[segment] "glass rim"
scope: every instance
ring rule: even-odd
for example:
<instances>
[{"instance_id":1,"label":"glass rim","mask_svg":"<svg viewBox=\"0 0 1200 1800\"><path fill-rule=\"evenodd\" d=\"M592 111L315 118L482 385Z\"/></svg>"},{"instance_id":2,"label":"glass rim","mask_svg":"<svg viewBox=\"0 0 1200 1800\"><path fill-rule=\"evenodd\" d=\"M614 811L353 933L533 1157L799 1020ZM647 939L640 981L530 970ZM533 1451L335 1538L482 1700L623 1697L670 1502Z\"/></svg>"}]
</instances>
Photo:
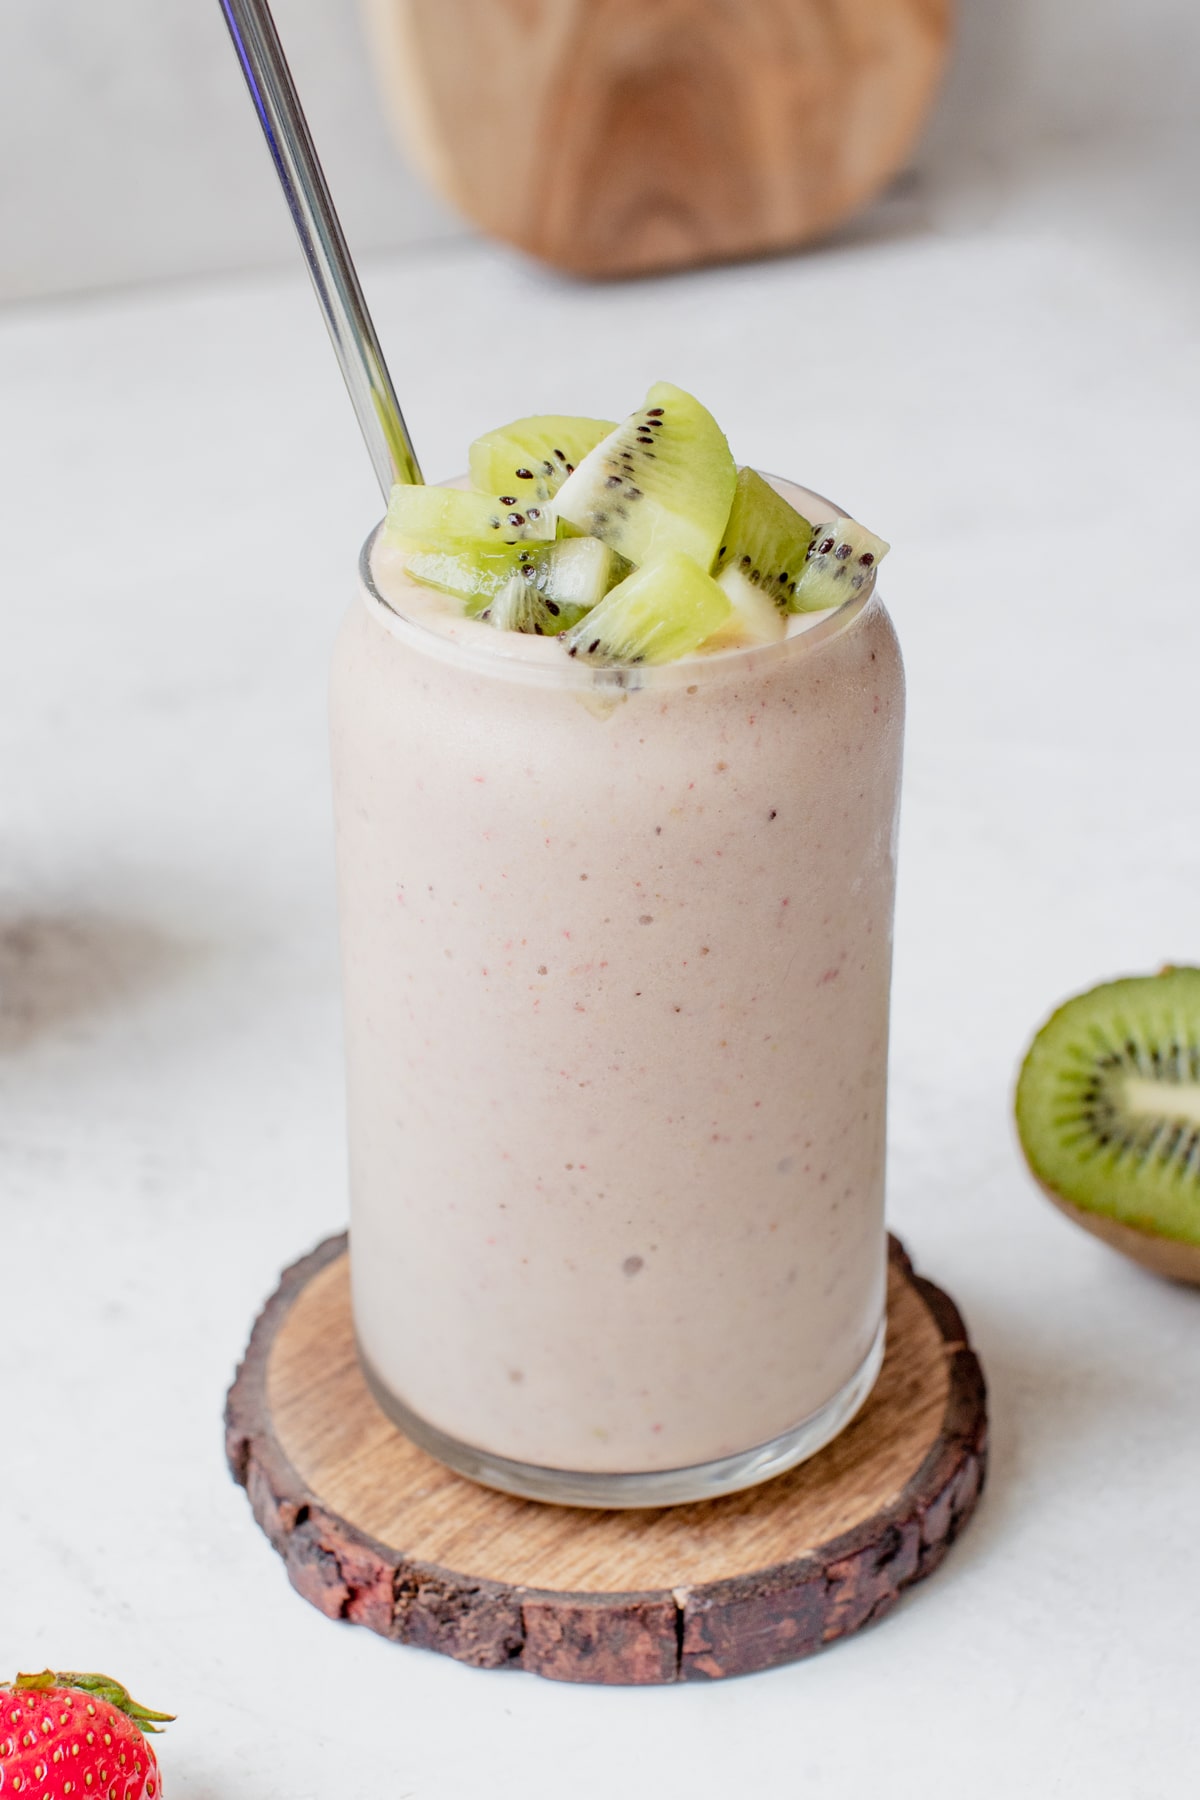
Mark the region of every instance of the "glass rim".
<instances>
[{"instance_id":1,"label":"glass rim","mask_svg":"<svg viewBox=\"0 0 1200 1800\"><path fill-rule=\"evenodd\" d=\"M743 675L755 676L781 661L815 654L850 628L877 599L876 569L857 593L808 627L772 641L684 657L671 662L618 666L593 664L566 656L552 657L555 640L480 629L488 635L470 641L448 635L431 624L400 611L378 588L370 561L385 521L380 519L364 541L357 561L361 593L371 615L389 634L421 652L475 673L509 681L612 695L648 689L693 687ZM833 516L850 516L811 490L800 490L831 506ZM515 638L522 649L518 654L496 639ZM780 486L796 488L797 484L766 476ZM540 655L543 645L550 655Z\"/></svg>"}]
</instances>

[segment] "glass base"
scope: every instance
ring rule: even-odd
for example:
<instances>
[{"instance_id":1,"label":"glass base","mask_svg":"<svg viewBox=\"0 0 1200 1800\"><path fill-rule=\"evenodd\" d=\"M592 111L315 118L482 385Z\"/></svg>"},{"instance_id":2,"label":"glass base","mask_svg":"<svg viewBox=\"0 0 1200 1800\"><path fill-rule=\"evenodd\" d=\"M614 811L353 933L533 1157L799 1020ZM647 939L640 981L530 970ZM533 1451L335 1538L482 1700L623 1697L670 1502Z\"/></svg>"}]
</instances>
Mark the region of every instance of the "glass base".
<instances>
[{"instance_id":1,"label":"glass base","mask_svg":"<svg viewBox=\"0 0 1200 1800\"><path fill-rule=\"evenodd\" d=\"M706 1463L649 1472L580 1472L527 1464L466 1445L439 1430L415 1414L382 1383L359 1348L359 1359L368 1387L380 1408L410 1440L451 1469L485 1486L528 1499L560 1505L609 1509L650 1508L716 1498L762 1483L812 1457L848 1425L872 1391L884 1358L886 1318L859 1368L823 1407L777 1438L740 1453Z\"/></svg>"}]
</instances>

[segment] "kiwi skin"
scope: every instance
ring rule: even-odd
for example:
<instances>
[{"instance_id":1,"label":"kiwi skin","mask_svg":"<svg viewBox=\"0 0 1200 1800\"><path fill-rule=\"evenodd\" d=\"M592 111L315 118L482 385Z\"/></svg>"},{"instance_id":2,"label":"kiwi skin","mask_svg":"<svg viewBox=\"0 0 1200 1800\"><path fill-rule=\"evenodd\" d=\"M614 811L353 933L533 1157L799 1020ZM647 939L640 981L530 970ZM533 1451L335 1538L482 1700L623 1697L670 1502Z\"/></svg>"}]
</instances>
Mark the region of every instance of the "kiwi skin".
<instances>
[{"instance_id":1,"label":"kiwi skin","mask_svg":"<svg viewBox=\"0 0 1200 1800\"><path fill-rule=\"evenodd\" d=\"M1069 1219L1122 1255L1158 1275L1179 1283L1200 1287L1200 1247L1179 1240L1162 1237L1143 1229L1135 1229L1116 1220L1081 1208L1066 1199L1035 1174L1038 1184L1048 1199Z\"/></svg>"},{"instance_id":2,"label":"kiwi skin","mask_svg":"<svg viewBox=\"0 0 1200 1800\"><path fill-rule=\"evenodd\" d=\"M1032 1174L1049 1200L1072 1221L1131 1260L1164 1278L1200 1287L1200 1229L1193 1238L1190 1223L1172 1230L1157 1230L1153 1195L1140 1192L1138 1168L1121 1168L1122 1155L1105 1156L1097 1172L1064 1169L1056 1146L1047 1145L1045 1128L1052 1081L1059 1076L1058 1095L1061 1108L1065 1083L1084 1079L1077 1071L1132 1030L1134 1034L1160 1023L1165 1001L1175 1002L1170 1034L1181 1039L1180 1016L1199 1031L1200 970L1166 965L1156 976L1128 978L1104 984L1073 997L1057 1009L1039 1030L1026 1054L1017 1084L1015 1108L1019 1140ZM1141 1046L1152 1053L1167 1047L1146 1038ZM1162 1163L1149 1174L1151 1188L1162 1178ZM1108 1030L1112 1037L1100 1046L1098 1033ZM1068 1070L1065 1051L1075 1066Z\"/></svg>"}]
</instances>

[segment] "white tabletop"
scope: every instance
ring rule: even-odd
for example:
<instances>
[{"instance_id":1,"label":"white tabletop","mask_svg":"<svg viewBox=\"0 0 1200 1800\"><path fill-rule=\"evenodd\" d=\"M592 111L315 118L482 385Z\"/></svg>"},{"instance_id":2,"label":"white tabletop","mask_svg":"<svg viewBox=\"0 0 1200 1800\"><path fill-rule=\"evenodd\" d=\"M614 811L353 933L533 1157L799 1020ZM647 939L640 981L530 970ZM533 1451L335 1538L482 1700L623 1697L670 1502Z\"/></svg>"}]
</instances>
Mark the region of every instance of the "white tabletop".
<instances>
[{"instance_id":1,"label":"white tabletop","mask_svg":"<svg viewBox=\"0 0 1200 1800\"><path fill-rule=\"evenodd\" d=\"M328 1622L295 1596L222 1463L222 1398L253 1316L283 1265L345 1220L343 1129L324 707L325 660L376 498L312 303L299 275L49 307L0 319L3 813L0 817L0 1360L0 1564L3 1665L103 1667L180 1720L161 1741L169 1800L304 1800L354 1794L495 1800L805 1793L840 1800L924 1800L931 1794L1159 1800L1196 1768L1200 1297L1145 1276L1070 1227L1032 1189L1010 1128L1011 1081L1028 1035L1060 995L1107 976L1200 957L1195 532L1197 363L1179 239L1135 205L1118 229L1098 187L1067 201L1048 175L1039 195L930 223L917 198L882 214L880 229L817 255L645 284L581 289L471 243L368 269L368 286L429 474L451 473L476 430L525 411L623 412L660 375L699 391L728 429L738 456L830 491L895 543L883 583L908 655L910 714L896 969L890 1210L916 1261L960 1301L990 1378L994 1428L990 1484L974 1524L937 1575L883 1624L809 1662L725 1684L605 1691L473 1670Z\"/></svg>"}]
</instances>

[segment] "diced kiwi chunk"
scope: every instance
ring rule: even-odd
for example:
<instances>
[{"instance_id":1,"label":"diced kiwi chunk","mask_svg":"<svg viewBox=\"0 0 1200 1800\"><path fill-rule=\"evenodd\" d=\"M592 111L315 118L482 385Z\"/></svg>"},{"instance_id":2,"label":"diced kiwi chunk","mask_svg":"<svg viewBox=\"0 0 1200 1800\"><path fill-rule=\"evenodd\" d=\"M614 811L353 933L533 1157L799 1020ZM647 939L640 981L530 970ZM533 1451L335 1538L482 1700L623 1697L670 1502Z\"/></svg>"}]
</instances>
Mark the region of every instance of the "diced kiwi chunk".
<instances>
[{"instance_id":1,"label":"diced kiwi chunk","mask_svg":"<svg viewBox=\"0 0 1200 1800\"><path fill-rule=\"evenodd\" d=\"M1200 1247L1200 968L1171 967L1154 976L1128 978L1103 984L1064 1003L1039 1031L1025 1059L1016 1091L1016 1119L1021 1142L1032 1170L1048 1190L1071 1206L1147 1234Z\"/></svg>"},{"instance_id":2,"label":"diced kiwi chunk","mask_svg":"<svg viewBox=\"0 0 1200 1800\"><path fill-rule=\"evenodd\" d=\"M499 629L548 637L560 635L586 615L583 607L554 600L539 586L532 568L526 568L512 576L476 616Z\"/></svg>"},{"instance_id":3,"label":"diced kiwi chunk","mask_svg":"<svg viewBox=\"0 0 1200 1800\"><path fill-rule=\"evenodd\" d=\"M481 544L444 549L435 548L414 550L407 556L405 567L408 574L417 581L467 601L492 599L504 584L534 553L551 547L538 545Z\"/></svg>"},{"instance_id":4,"label":"diced kiwi chunk","mask_svg":"<svg viewBox=\"0 0 1200 1800\"><path fill-rule=\"evenodd\" d=\"M855 521L843 517L815 525L803 569L790 596L789 607L794 612L821 610L842 604L873 581L878 564L889 551L889 544Z\"/></svg>"},{"instance_id":5,"label":"diced kiwi chunk","mask_svg":"<svg viewBox=\"0 0 1200 1800\"><path fill-rule=\"evenodd\" d=\"M636 565L675 551L687 554L705 571L712 566L735 494L736 468L725 437L711 415L695 398L667 382L652 387L642 408L614 430L589 453L559 490L555 502L559 515L582 530L605 541Z\"/></svg>"},{"instance_id":6,"label":"diced kiwi chunk","mask_svg":"<svg viewBox=\"0 0 1200 1800\"><path fill-rule=\"evenodd\" d=\"M562 541L508 545L474 545L451 549L417 549L406 557L406 571L413 579L463 599L471 612L477 613L492 602L515 575L523 576L540 596L573 610L573 617L594 604L629 570L629 565L607 546L591 538L580 537ZM500 617L507 617L507 609L501 609Z\"/></svg>"},{"instance_id":7,"label":"diced kiwi chunk","mask_svg":"<svg viewBox=\"0 0 1200 1800\"><path fill-rule=\"evenodd\" d=\"M555 519L551 510L540 506L505 506L498 498L461 490L430 486L398 484L391 491L384 533L390 538L422 548L445 547L477 543L501 544L552 540L555 534Z\"/></svg>"},{"instance_id":8,"label":"diced kiwi chunk","mask_svg":"<svg viewBox=\"0 0 1200 1800\"><path fill-rule=\"evenodd\" d=\"M715 577L738 610L741 626L750 637L766 640L784 635L790 602L802 572L812 536L812 525L754 469L740 469L733 502L714 568Z\"/></svg>"},{"instance_id":9,"label":"diced kiwi chunk","mask_svg":"<svg viewBox=\"0 0 1200 1800\"><path fill-rule=\"evenodd\" d=\"M724 626L733 608L729 599L706 571L685 552L671 551L643 564L608 593L563 639L569 655L600 663L634 664L667 662L689 654Z\"/></svg>"},{"instance_id":10,"label":"diced kiwi chunk","mask_svg":"<svg viewBox=\"0 0 1200 1800\"><path fill-rule=\"evenodd\" d=\"M581 536L561 540L534 552L533 559L537 583L543 593L559 603L587 609L597 604L612 587L629 573L631 565L608 546L593 538Z\"/></svg>"},{"instance_id":11,"label":"diced kiwi chunk","mask_svg":"<svg viewBox=\"0 0 1200 1800\"><path fill-rule=\"evenodd\" d=\"M469 464L472 485L479 492L501 496L515 506L538 505L552 498L573 470L600 441L616 428L612 422L579 417L549 415L520 419L481 436L470 445Z\"/></svg>"},{"instance_id":12,"label":"diced kiwi chunk","mask_svg":"<svg viewBox=\"0 0 1200 1800\"><path fill-rule=\"evenodd\" d=\"M581 537L544 546L529 546L519 567L485 606L473 608L479 617L500 628L552 637L571 627L602 599L629 566L608 547L593 539Z\"/></svg>"}]
</instances>

